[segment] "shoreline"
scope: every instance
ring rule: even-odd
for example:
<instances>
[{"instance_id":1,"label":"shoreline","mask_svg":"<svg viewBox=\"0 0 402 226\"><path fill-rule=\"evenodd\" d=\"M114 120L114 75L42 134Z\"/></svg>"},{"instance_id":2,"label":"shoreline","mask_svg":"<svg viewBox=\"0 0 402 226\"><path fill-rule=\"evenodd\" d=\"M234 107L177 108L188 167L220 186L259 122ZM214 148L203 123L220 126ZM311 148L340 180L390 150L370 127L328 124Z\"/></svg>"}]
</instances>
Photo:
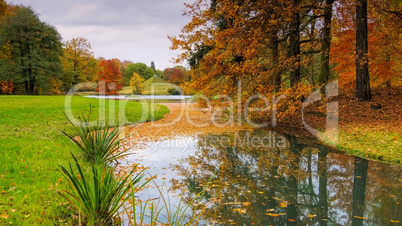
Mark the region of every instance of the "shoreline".
<instances>
[{"instance_id":1,"label":"shoreline","mask_svg":"<svg viewBox=\"0 0 402 226\"><path fill-rule=\"evenodd\" d=\"M351 155L371 160L392 164L402 164L402 149L399 144L401 138L398 136L394 126L386 127L390 130L380 130L372 127L367 129L364 125L356 126L356 121L351 120L355 126L350 126L344 118L344 113L356 106L350 106L345 109L345 98L339 100L340 104L339 131L339 140L337 144L329 144L318 139L309 132L299 123L294 123L294 120L287 123L280 122L276 128L268 127L266 128L278 132L295 136L299 139L324 145L331 149ZM198 134L205 133L217 134L222 133L255 130L251 126L242 124L241 126L237 123L220 127L214 126L210 119L212 115L211 111L204 111L196 107L195 103L160 103L169 108L170 113L166 114L164 118L154 122L147 122L130 126L126 126L126 134L129 133L131 137L125 142L134 142L139 139L146 137L151 141L155 141L162 138L170 138L187 135L194 136ZM385 146L378 147L372 143L376 141L370 137L379 137L384 139L384 136L389 136L383 141L390 143L391 147ZM318 126L322 124L323 118L316 115L308 116L308 121L316 121L311 125ZM369 105L372 102L366 103L359 103L354 103L361 106ZM218 125L222 125L225 123L218 121ZM364 139L370 139L368 142ZM364 135L360 134L364 131Z\"/></svg>"}]
</instances>

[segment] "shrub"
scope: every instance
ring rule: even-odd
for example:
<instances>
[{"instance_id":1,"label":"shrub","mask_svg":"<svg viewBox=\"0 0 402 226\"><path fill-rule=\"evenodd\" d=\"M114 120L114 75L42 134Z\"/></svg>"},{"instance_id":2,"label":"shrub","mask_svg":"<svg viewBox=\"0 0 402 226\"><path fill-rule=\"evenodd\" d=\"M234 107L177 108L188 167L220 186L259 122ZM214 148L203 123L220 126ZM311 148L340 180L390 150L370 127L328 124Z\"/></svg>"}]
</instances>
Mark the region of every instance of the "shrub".
<instances>
[{"instance_id":1,"label":"shrub","mask_svg":"<svg viewBox=\"0 0 402 226\"><path fill-rule=\"evenodd\" d=\"M170 88L166 91L171 95L180 95L181 93L179 89L175 88Z\"/></svg>"}]
</instances>

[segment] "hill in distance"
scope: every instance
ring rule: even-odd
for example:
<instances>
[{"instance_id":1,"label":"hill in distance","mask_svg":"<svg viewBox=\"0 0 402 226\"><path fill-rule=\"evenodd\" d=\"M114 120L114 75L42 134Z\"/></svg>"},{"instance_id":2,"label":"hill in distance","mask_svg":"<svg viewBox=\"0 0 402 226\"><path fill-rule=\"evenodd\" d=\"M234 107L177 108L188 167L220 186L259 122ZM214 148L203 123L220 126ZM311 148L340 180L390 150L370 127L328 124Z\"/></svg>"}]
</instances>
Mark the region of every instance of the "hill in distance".
<instances>
[{"instance_id":1,"label":"hill in distance","mask_svg":"<svg viewBox=\"0 0 402 226\"><path fill-rule=\"evenodd\" d=\"M171 88L176 88L178 87L173 84L169 83L163 79L157 76L154 76L143 82L144 88L142 92L143 95L152 95L150 94L159 95L169 95L168 90ZM152 86L154 90L153 94L152 92Z\"/></svg>"}]
</instances>

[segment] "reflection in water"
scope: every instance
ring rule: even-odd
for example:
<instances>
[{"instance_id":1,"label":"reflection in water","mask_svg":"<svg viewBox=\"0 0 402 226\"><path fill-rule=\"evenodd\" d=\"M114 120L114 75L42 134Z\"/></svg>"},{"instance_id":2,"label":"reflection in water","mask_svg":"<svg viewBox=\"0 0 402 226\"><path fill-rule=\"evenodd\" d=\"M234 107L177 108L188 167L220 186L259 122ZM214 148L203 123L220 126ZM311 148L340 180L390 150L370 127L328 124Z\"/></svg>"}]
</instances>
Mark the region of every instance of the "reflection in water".
<instances>
[{"instance_id":1,"label":"reflection in water","mask_svg":"<svg viewBox=\"0 0 402 226\"><path fill-rule=\"evenodd\" d=\"M402 196L401 167L368 161L329 150L323 146L315 144L304 144L292 136L280 136L264 130L235 134L198 136L188 143L186 149L164 146L159 142L152 144L160 147L142 151L143 157L137 156L137 160L141 159L141 164L151 166L150 173L166 177L166 181L159 179L158 183L165 183L173 194L183 193L183 202L189 202L202 190L209 179L213 177L213 184L209 186L199 205L192 205L193 211L198 211L208 204L203 216L204 222L219 225L347 225L377 225L400 224L402 213L402 209L399 203ZM156 192L147 197L155 198ZM241 142L243 138L247 138L249 142Z\"/></svg>"}]
</instances>

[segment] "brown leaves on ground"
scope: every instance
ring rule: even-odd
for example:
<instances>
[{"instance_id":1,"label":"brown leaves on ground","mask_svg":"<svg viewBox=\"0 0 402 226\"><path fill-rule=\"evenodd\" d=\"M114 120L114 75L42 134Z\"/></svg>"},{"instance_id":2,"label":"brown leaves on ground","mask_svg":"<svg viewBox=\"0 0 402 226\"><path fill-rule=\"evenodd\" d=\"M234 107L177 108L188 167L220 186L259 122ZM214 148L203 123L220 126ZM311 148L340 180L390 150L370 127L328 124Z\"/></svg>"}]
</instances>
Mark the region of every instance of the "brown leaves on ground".
<instances>
[{"instance_id":1,"label":"brown leaves on ground","mask_svg":"<svg viewBox=\"0 0 402 226\"><path fill-rule=\"evenodd\" d=\"M339 127L340 131L352 132L354 128L368 128L374 131L378 130L382 130L394 132L402 134L402 116L401 112L402 106L402 87L395 87L391 88L387 88L375 89L372 91L373 95L372 101L360 102L354 98L352 93L348 95L341 94L338 98L331 99L326 102L320 102L314 103L304 109L305 122L313 128L325 129L326 125L327 112L326 105L328 103L336 101L339 103ZM305 129L302 119L302 114L301 109L295 112L295 113L281 121L278 126L288 128L300 128ZM372 105L381 104L381 109L373 109ZM306 130L302 134L307 136L311 136ZM297 130L300 136L301 131Z\"/></svg>"},{"instance_id":2,"label":"brown leaves on ground","mask_svg":"<svg viewBox=\"0 0 402 226\"><path fill-rule=\"evenodd\" d=\"M146 137L152 140L157 140L161 138L172 137L170 138L181 136L193 136L202 133L218 133L233 132L246 129L250 127L240 125L236 122L232 120L226 120L219 115L208 109L204 109L198 108L196 104L190 103L183 104L179 103L168 103L164 105L170 109L170 113L166 114L164 118L155 122L149 122L127 127L126 135L130 136L129 141L130 142Z\"/></svg>"}]
</instances>

